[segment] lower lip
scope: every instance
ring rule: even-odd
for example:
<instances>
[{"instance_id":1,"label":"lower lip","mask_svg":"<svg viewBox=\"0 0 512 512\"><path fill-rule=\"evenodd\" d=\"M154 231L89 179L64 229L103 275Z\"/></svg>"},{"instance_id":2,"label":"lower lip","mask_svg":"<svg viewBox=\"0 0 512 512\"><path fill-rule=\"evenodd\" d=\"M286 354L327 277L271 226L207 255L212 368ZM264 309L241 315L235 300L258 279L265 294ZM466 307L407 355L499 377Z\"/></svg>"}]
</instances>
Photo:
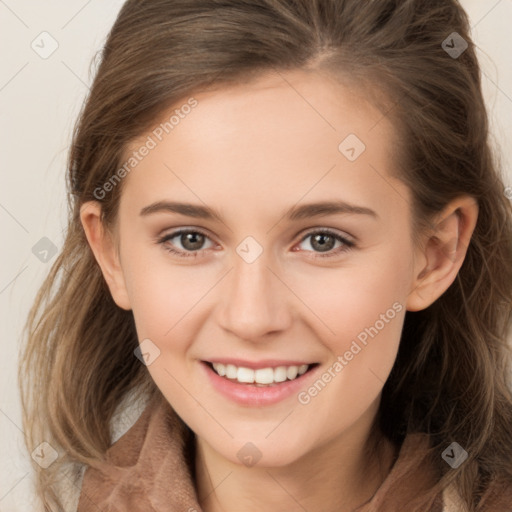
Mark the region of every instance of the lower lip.
<instances>
[{"instance_id":1,"label":"lower lip","mask_svg":"<svg viewBox=\"0 0 512 512\"><path fill-rule=\"evenodd\" d=\"M220 376L205 362L201 362L201 365L205 370L214 388L223 395L241 405L255 407L275 404L299 392L304 386L306 381L318 371L319 364L299 377L293 380L289 380L270 386L259 387L255 385L234 382Z\"/></svg>"}]
</instances>

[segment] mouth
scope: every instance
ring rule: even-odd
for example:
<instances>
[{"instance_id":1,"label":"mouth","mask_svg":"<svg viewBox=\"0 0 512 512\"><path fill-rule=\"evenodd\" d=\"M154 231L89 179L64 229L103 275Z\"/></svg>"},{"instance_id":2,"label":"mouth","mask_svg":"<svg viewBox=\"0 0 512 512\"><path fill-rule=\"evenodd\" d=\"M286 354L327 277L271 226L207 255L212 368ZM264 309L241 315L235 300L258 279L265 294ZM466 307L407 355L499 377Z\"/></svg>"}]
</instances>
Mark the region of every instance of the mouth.
<instances>
[{"instance_id":1,"label":"mouth","mask_svg":"<svg viewBox=\"0 0 512 512\"><path fill-rule=\"evenodd\" d=\"M268 366L260 368L251 368L217 362L202 361L215 373L226 380L235 383L256 387L274 387L284 383L297 380L307 373L313 370L319 363L292 365Z\"/></svg>"}]
</instances>

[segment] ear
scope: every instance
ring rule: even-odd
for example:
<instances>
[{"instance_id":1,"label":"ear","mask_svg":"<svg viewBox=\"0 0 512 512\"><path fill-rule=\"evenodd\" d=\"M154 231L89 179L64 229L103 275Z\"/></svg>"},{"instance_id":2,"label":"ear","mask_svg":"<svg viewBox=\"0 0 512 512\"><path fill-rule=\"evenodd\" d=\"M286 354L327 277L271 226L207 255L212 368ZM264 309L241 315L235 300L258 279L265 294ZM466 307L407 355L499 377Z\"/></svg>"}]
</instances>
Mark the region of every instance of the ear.
<instances>
[{"instance_id":1,"label":"ear","mask_svg":"<svg viewBox=\"0 0 512 512\"><path fill-rule=\"evenodd\" d=\"M90 201L83 204L80 210L80 217L88 242L110 290L113 299L120 308L127 310L131 309L124 278L119 258L118 249L115 242L114 237L110 230L106 229L101 220L101 206L99 202L95 201Z\"/></svg>"},{"instance_id":2,"label":"ear","mask_svg":"<svg viewBox=\"0 0 512 512\"><path fill-rule=\"evenodd\" d=\"M413 282L406 304L406 310L411 311L418 311L426 308L434 302L446 291L456 278L465 258L472 235L476 225L479 210L477 201L473 197L465 196L453 201L446 206L440 214L436 216L432 225L432 230L427 236L421 250L417 250L416 264L414 270L416 277Z\"/></svg>"}]
</instances>

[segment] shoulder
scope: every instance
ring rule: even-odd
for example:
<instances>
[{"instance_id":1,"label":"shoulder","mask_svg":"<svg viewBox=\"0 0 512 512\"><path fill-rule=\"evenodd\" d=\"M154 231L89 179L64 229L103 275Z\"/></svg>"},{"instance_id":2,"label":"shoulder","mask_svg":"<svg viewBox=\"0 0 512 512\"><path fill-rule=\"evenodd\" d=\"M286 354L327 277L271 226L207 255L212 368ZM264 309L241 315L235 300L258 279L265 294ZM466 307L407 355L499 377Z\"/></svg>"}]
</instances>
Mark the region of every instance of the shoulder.
<instances>
[{"instance_id":1,"label":"shoulder","mask_svg":"<svg viewBox=\"0 0 512 512\"><path fill-rule=\"evenodd\" d=\"M495 484L485 492L479 505L478 511L487 512L512 512L512 481L511 483L499 486ZM443 503L444 505L443 512L468 512L468 508L463 502L459 494L454 485L449 485L443 492Z\"/></svg>"},{"instance_id":2,"label":"shoulder","mask_svg":"<svg viewBox=\"0 0 512 512\"><path fill-rule=\"evenodd\" d=\"M89 511L97 510L96 504L100 502L110 506L109 496L123 480L126 473L136 465L145 441L147 432L153 419L161 404L154 395L152 399L146 398L140 401L131 402L125 399L118 407L111 421L110 429L111 433L111 444L106 452L104 461L96 461L96 465L84 467L81 478L78 495L74 497L77 501L77 506L71 510ZM112 510L108 508L104 510Z\"/></svg>"},{"instance_id":3,"label":"shoulder","mask_svg":"<svg viewBox=\"0 0 512 512\"><path fill-rule=\"evenodd\" d=\"M449 485L443 492L443 512L467 512L467 507L463 503L461 498L454 485Z\"/></svg>"}]
</instances>

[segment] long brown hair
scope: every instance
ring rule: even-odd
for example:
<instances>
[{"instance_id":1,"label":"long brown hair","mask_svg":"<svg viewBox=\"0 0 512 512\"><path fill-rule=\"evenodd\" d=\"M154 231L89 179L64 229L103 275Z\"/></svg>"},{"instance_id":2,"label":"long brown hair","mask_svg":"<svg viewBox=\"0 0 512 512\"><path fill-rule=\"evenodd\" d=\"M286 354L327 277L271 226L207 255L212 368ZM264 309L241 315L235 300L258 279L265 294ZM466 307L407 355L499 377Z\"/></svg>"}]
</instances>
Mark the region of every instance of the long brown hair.
<instances>
[{"instance_id":1,"label":"long brown hair","mask_svg":"<svg viewBox=\"0 0 512 512\"><path fill-rule=\"evenodd\" d=\"M36 464L38 492L48 510L62 510L57 484L66 463L95 464L111 444L110 424L117 407L128 392L142 390L152 395L157 390L146 369L133 354L138 342L132 313L116 307L87 241L78 214L85 201L100 200L104 225L111 226L115 220L123 181L98 198L98 190L119 171L126 145L146 131L165 110L205 88L245 82L265 71L306 68L326 71L364 87L371 99L384 94L391 106L385 113L400 135L396 174L411 189L415 237L428 230L429 220L455 197L468 193L479 201L479 219L457 279L437 301L423 311L407 312L398 357L384 388L377 422L384 435L398 444L411 432L426 432L431 438L429 461L439 474L439 482L409 510L427 511L437 492L452 483L469 511L488 510L492 496L512 481L512 400L510 386L511 357L507 339L510 325L512 298L512 211L489 139L487 114L480 85L480 72L466 14L457 0L128 0L123 6L105 44L96 76L75 128L68 161L69 221L64 245L35 300L26 325L26 341L20 361L20 382L27 447L31 451L44 440L59 451L59 458L44 471ZM469 458L456 469L450 468L440 455L454 440L466 450Z\"/></svg>"}]
</instances>

